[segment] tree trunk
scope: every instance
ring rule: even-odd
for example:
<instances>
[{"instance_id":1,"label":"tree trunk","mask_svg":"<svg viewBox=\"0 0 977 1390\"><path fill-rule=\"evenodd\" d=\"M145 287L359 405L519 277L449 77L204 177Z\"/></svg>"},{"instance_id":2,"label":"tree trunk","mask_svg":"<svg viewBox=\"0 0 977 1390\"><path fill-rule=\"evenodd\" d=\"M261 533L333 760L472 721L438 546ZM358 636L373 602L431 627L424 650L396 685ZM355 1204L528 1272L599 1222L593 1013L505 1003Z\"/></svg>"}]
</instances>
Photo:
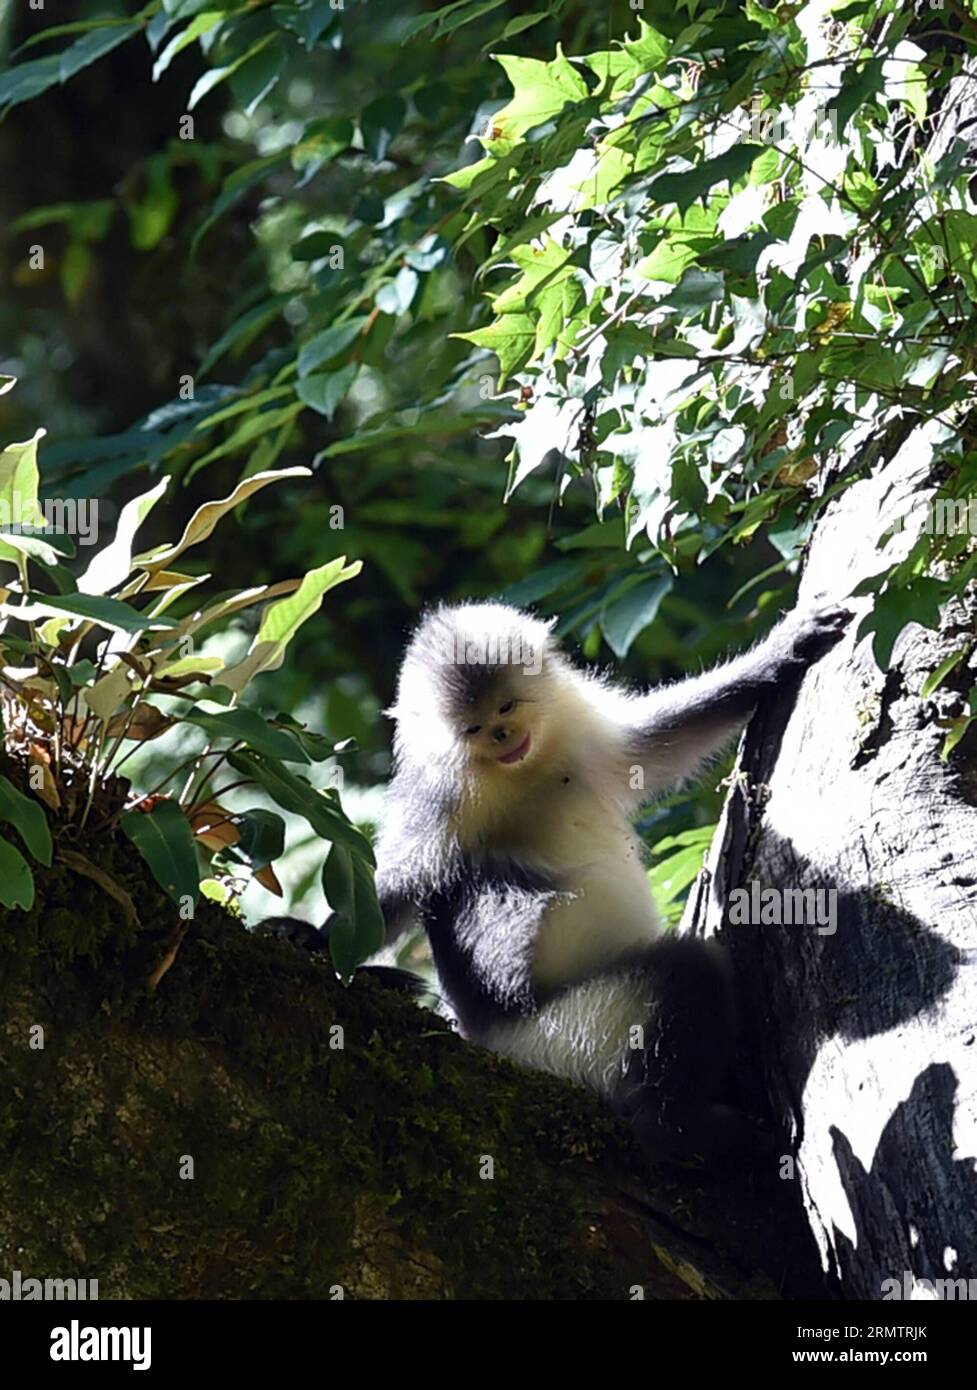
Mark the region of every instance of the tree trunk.
<instances>
[{"instance_id":1,"label":"tree trunk","mask_svg":"<svg viewBox=\"0 0 977 1390\"><path fill-rule=\"evenodd\" d=\"M949 609L939 634L912 624L898 640L888 674L877 669L869 638L857 641L857 619L843 642L808 672L801 687L758 714L748 729L706 870L689 900L682 930L720 934L731 948L750 1023L743 1045L756 1100L765 1101L784 1128L786 1161L780 1201L785 1210L801 1205L830 1285L847 1298L880 1299L912 1279L977 1278L977 953L977 786L974 739L967 735L946 763L940 757L945 732L936 722L974 683L965 658L928 703L918 699L922 682L973 633L974 603ZM859 580L883 569L908 548L907 533L893 536L880 554L875 545L891 519L905 512L909 496L927 496L929 426L912 430L889 465L845 491L820 522L812 542L799 602L824 594L843 601ZM730 922L730 892L755 883L762 889L827 889L836 892L837 928Z\"/></svg>"},{"instance_id":2,"label":"tree trunk","mask_svg":"<svg viewBox=\"0 0 977 1390\"><path fill-rule=\"evenodd\" d=\"M97 1279L100 1298L332 1298L684 1299L776 1296L774 1284L759 1273L771 1243L762 1220L694 1172L650 1178L625 1129L591 1095L464 1044L439 1017L362 975L344 990L324 964L289 944L259 937L205 902L181 941L173 907L132 860L131 845L103 842L37 876L38 898L31 912L0 913L0 1276ZM717 1203L737 1259L725 1255L712 1229Z\"/></svg>"},{"instance_id":3,"label":"tree trunk","mask_svg":"<svg viewBox=\"0 0 977 1390\"><path fill-rule=\"evenodd\" d=\"M977 1279L977 851L977 740L972 729L944 763L942 716L960 713L974 680L975 585L963 601L947 607L939 633L912 624L897 640L888 672L878 670L869 639L857 640L858 623L871 602L854 600L857 618L845 639L806 675L799 691L787 691L755 716L744 737L724 812L703 874L690 895L681 930L723 936L731 951L744 1003L743 1066L754 1106L771 1112L785 1139L777 1209L812 1235L827 1288L845 1298L908 1297L914 1280ZM829 503L812 538L798 602L847 599L859 582L903 558L912 542L908 530L880 538L937 488L931 460L937 421L916 422L908 413L884 430L870 420L849 433L840 469L823 486L839 483L855 464L870 474ZM754 883L763 888L835 891L836 928L729 922L729 894ZM977 92L972 57L947 89L926 154L935 163L959 140L974 149ZM928 702L919 700L925 678L961 646L969 651ZM817 1277L803 1262L804 1242L798 1238L784 1283ZM940 1286L916 1296L954 1296Z\"/></svg>"}]
</instances>

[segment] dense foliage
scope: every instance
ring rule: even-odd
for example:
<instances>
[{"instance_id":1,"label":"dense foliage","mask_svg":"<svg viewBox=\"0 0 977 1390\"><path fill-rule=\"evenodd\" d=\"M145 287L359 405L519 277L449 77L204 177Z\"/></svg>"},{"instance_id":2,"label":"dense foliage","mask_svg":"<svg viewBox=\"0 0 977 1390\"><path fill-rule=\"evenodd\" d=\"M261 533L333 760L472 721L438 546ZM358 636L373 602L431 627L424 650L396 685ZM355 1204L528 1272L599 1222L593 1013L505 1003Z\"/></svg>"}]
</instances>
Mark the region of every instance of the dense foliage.
<instances>
[{"instance_id":1,"label":"dense foliage","mask_svg":"<svg viewBox=\"0 0 977 1390\"><path fill-rule=\"evenodd\" d=\"M385 771L377 712L388 697L403 627L424 600L496 593L559 615L559 629L588 658L622 664L636 680L677 673L752 635L789 601L805 543L826 501L871 465L878 440L917 429L948 499L967 499L977 465L971 421L977 221L964 143L933 141L948 94L977 38L974 0L942 6L820 0L808 5L651 0L634 8L469 0L434 8L328 1L155 0L136 13L118 2L61 25L43 11L5 12L10 63L0 80L11 290L0 317L17 342L9 369L21 383L1 398L3 437L32 436L6 453L0 488L12 489L41 424L55 437L41 448L41 484L47 496L129 500L117 523L127 563L98 590L85 584L54 539L4 550L8 660L35 661L27 711L26 746L85 729L79 764L92 787L125 755L134 786L109 811L134 828L169 820L186 868L191 837L213 854L223 888L275 870L285 828L245 792L229 793L232 832L197 819L221 791L200 760L216 746L221 762L312 824L282 880L291 899L307 897L321 870L320 836L346 847L341 880L331 857L329 897L363 925L342 959L350 964L375 936L367 842L335 811L335 776L314 760L352 736L347 807L366 825L375 803L356 789ZM194 562L148 607L132 609L173 554L154 545L128 569L134 517L159 541L149 509L170 477L169 504L192 518L214 496L228 511L271 475L286 475L206 542L207 570L254 604L301 585L265 612L249 646L258 652L289 603L276 661L248 666L244 603L224 610L230 629L175 649L201 627ZM905 558L872 580L874 653L883 669L906 622L932 624L974 572L970 528L923 526ZM656 871L660 896L675 906L701 860L714 798L657 809L646 821L665 857ZM142 813L132 806L189 759L185 794ZM131 747L135 721L156 705L160 738ZM305 752L310 784L286 769L281 739ZM363 564L362 574L317 609L326 587L352 574L339 557ZM96 622L130 638L82 650ZM52 173L37 164L38 143L61 137ZM950 721L947 752L969 726L969 710ZM74 90L93 134L66 117ZM239 687L217 682L244 665Z\"/></svg>"}]
</instances>

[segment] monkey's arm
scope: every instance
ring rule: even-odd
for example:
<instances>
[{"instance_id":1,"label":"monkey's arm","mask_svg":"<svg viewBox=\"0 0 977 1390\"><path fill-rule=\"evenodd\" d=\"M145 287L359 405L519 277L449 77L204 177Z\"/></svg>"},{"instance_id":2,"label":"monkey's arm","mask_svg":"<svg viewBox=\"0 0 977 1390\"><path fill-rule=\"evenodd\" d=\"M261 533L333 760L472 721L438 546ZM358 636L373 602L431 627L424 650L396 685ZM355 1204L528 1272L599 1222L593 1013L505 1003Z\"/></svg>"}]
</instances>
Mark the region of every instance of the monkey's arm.
<instances>
[{"instance_id":1,"label":"monkey's arm","mask_svg":"<svg viewBox=\"0 0 977 1390\"><path fill-rule=\"evenodd\" d=\"M387 789L382 820L376 844L376 889L385 924L385 948L394 944L409 932L423 926L423 909L441 878L449 877L453 852L451 838L446 828L451 806L445 788L436 781L430 784L422 781L412 767L397 770Z\"/></svg>"},{"instance_id":2,"label":"monkey's arm","mask_svg":"<svg viewBox=\"0 0 977 1390\"><path fill-rule=\"evenodd\" d=\"M465 1034L473 1040L484 1041L490 1028L502 1019L535 1014L541 999L533 978L538 932L548 910L561 895L557 887L536 873L505 858L493 862L465 863L456 882L433 896L425 914L427 930L438 975Z\"/></svg>"},{"instance_id":3,"label":"monkey's arm","mask_svg":"<svg viewBox=\"0 0 977 1390\"><path fill-rule=\"evenodd\" d=\"M411 930L418 929L422 924L416 900L411 890L412 884L389 867L380 864L376 876L376 890L385 925L385 947L394 945Z\"/></svg>"},{"instance_id":4,"label":"monkey's arm","mask_svg":"<svg viewBox=\"0 0 977 1390\"><path fill-rule=\"evenodd\" d=\"M625 756L643 769L644 794L662 791L697 773L703 761L721 749L744 724L761 698L803 671L839 640L851 616L844 608L833 606L789 614L756 647L711 671L658 689L630 701L624 733Z\"/></svg>"}]
</instances>

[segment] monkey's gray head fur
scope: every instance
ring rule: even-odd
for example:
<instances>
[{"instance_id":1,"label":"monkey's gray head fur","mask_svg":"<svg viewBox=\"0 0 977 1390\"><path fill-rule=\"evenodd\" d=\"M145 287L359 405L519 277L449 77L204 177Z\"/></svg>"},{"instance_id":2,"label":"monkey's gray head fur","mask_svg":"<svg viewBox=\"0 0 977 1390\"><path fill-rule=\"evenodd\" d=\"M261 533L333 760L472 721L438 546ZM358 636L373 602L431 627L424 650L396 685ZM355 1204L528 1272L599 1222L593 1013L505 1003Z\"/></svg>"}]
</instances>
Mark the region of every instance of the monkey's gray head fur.
<instances>
[{"instance_id":1,"label":"monkey's gray head fur","mask_svg":"<svg viewBox=\"0 0 977 1390\"><path fill-rule=\"evenodd\" d=\"M496 755L502 754L522 726L513 709L544 705L553 665L560 660L551 640L552 625L510 606L490 602L438 607L425 615L406 649L399 676L396 701L387 713L398 721L398 733L408 737L414 757L421 748L436 756L484 733Z\"/></svg>"}]
</instances>

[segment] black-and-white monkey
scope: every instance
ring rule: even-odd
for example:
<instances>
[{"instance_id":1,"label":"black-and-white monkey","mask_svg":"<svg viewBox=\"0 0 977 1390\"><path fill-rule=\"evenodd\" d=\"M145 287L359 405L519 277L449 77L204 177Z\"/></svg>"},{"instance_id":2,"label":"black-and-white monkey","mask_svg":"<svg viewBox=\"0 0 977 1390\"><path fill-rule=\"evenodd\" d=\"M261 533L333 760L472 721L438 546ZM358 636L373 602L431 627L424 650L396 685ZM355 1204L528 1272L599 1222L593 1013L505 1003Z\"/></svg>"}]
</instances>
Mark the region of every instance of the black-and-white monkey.
<instances>
[{"instance_id":1,"label":"black-and-white monkey","mask_svg":"<svg viewBox=\"0 0 977 1390\"><path fill-rule=\"evenodd\" d=\"M549 625L508 605L476 603L435 609L423 619L405 651L393 708L395 771L387 790L378 850L377 886L391 941L417 920L425 926L441 983L466 1038L535 1068L586 1084L627 1115L650 1155L670 1159L695 1153L714 1158L748 1147L753 1127L724 1095L732 1041L731 993L723 958L716 948L664 934L631 818L641 805L693 775L740 729L762 696L811 663L838 640L850 615L836 606L788 615L757 647L708 673L638 694L575 668L557 648Z\"/></svg>"}]
</instances>

